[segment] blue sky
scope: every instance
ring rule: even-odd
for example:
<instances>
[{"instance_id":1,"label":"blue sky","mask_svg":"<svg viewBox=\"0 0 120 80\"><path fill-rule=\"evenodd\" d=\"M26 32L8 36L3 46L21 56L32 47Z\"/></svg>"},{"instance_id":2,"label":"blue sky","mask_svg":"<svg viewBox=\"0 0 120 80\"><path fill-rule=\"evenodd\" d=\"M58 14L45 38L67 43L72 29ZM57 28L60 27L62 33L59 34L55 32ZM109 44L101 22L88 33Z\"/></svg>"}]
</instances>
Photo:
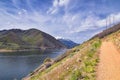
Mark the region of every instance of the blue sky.
<instances>
[{"instance_id":1,"label":"blue sky","mask_svg":"<svg viewBox=\"0 0 120 80\"><path fill-rule=\"evenodd\" d=\"M70 39L76 42L80 43L88 39L97 33L105 29L106 21L106 20L111 22L111 25L109 23L109 26L119 22L120 20L120 0L0 0L0 30L5 29L18 28L23 29L36 28L50 34L55 37L57 38L61 38ZM111 19L109 19L110 17L111 15Z\"/></svg>"}]
</instances>

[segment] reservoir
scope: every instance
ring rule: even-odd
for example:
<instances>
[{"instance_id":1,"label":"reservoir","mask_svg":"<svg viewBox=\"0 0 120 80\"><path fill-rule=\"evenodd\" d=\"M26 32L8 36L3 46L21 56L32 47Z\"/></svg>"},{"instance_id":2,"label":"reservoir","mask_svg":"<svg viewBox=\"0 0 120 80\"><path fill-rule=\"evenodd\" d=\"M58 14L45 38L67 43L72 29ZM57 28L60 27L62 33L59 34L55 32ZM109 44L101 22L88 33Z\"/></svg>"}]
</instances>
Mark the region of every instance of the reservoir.
<instances>
[{"instance_id":1,"label":"reservoir","mask_svg":"<svg viewBox=\"0 0 120 80\"><path fill-rule=\"evenodd\" d=\"M12 52L6 53L8 52L0 53L0 80L20 80L24 77L26 76L35 69L43 63L44 59L49 57L50 58L54 58L60 55L61 54L62 54L67 50L52 50L48 51L28 51L16 52Z\"/></svg>"}]
</instances>

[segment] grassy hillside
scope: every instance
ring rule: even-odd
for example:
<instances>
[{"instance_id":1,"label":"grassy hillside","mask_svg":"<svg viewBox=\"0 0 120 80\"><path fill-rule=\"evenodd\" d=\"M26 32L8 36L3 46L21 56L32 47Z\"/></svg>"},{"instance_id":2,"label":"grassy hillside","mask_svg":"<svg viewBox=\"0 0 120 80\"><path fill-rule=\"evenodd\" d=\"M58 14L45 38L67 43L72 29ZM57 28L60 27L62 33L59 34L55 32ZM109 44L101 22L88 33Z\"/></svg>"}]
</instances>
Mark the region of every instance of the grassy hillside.
<instances>
[{"instance_id":1,"label":"grassy hillside","mask_svg":"<svg viewBox=\"0 0 120 80\"><path fill-rule=\"evenodd\" d=\"M31 73L30 78L30 80L50 80L48 79L57 80L66 80L64 79L71 80L84 79L88 80L91 79L95 79L95 66L96 66L98 61L99 61L98 57L97 52L101 44L101 41L97 38L95 39L94 39L84 43L83 44L72 49L68 52L67 51L67 56L61 60L60 60L56 62L50 67L42 71L35 72Z\"/></svg>"},{"instance_id":2,"label":"grassy hillside","mask_svg":"<svg viewBox=\"0 0 120 80\"><path fill-rule=\"evenodd\" d=\"M103 41L111 41L115 44L119 51L120 49L120 26L119 24L114 26L109 29L105 30L102 32L96 35L91 39L76 47L68 51L63 55L59 56L57 59L53 60L48 59L42 66L45 68L39 68L31 73L28 77L24 78L24 80L95 80L96 78L96 66L99 61L99 55L98 57L100 47ZM47 64L50 63L52 64Z\"/></svg>"},{"instance_id":3,"label":"grassy hillside","mask_svg":"<svg viewBox=\"0 0 120 80\"><path fill-rule=\"evenodd\" d=\"M65 48L65 46L60 42L50 35L39 30L35 29L24 30L16 29L12 29L10 30L4 30L0 31L0 49L11 49L9 50L13 49L11 50L27 49L44 49L48 48L46 49L51 48Z\"/></svg>"}]
</instances>

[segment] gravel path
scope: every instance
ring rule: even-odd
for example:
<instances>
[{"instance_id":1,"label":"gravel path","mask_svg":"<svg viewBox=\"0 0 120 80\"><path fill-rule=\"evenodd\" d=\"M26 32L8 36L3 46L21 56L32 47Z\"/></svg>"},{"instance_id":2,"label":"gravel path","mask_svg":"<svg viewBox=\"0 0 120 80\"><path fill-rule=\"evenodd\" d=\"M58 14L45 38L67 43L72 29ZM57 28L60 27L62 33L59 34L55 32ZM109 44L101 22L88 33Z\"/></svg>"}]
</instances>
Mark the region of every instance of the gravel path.
<instances>
[{"instance_id":1,"label":"gravel path","mask_svg":"<svg viewBox=\"0 0 120 80\"><path fill-rule=\"evenodd\" d=\"M120 80L120 54L117 50L113 43L111 42L103 42L101 47L101 51L99 56L100 60L99 65L98 63L97 76L97 80Z\"/></svg>"}]
</instances>

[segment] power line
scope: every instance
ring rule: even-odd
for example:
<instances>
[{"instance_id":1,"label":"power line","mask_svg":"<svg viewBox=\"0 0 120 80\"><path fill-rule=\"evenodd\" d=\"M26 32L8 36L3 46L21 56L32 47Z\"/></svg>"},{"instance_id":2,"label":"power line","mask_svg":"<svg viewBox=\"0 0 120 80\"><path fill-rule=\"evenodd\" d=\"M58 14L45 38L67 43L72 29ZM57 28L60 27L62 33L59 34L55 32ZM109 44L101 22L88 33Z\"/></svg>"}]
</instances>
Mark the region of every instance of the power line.
<instances>
[{"instance_id":1,"label":"power line","mask_svg":"<svg viewBox=\"0 0 120 80\"><path fill-rule=\"evenodd\" d=\"M113 26L114 24L115 26L115 17L112 15L110 15L106 20L106 29L109 27Z\"/></svg>"},{"instance_id":2,"label":"power line","mask_svg":"<svg viewBox=\"0 0 120 80\"><path fill-rule=\"evenodd\" d=\"M107 18L106 20L106 30L107 28Z\"/></svg>"}]
</instances>

